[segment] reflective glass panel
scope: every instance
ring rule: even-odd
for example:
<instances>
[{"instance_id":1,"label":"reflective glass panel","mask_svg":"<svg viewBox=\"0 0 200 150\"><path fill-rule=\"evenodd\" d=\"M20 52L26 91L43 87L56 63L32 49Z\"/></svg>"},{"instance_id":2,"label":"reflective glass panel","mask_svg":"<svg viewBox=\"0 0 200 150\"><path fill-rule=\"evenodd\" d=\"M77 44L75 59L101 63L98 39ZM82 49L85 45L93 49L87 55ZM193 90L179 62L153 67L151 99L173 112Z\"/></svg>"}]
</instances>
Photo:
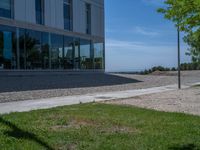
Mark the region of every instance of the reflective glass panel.
<instances>
[{"instance_id":1,"label":"reflective glass panel","mask_svg":"<svg viewBox=\"0 0 200 150\"><path fill-rule=\"evenodd\" d=\"M92 69L93 67L93 59L91 51L91 42L88 40L80 40L80 61L81 69Z\"/></svg>"},{"instance_id":2,"label":"reflective glass panel","mask_svg":"<svg viewBox=\"0 0 200 150\"><path fill-rule=\"evenodd\" d=\"M74 64L73 59L73 38L68 37L64 37L64 69L73 69Z\"/></svg>"},{"instance_id":3,"label":"reflective glass panel","mask_svg":"<svg viewBox=\"0 0 200 150\"><path fill-rule=\"evenodd\" d=\"M42 68L45 69L49 69L50 65L49 52L49 47L50 49L49 42L49 33L42 33L41 41L42 39L41 44L41 50L42 48L41 54Z\"/></svg>"},{"instance_id":4,"label":"reflective glass panel","mask_svg":"<svg viewBox=\"0 0 200 150\"><path fill-rule=\"evenodd\" d=\"M16 35L15 30L17 29L5 26L0 26L0 69L17 69L17 59L16 42Z\"/></svg>"},{"instance_id":5,"label":"reflective glass panel","mask_svg":"<svg viewBox=\"0 0 200 150\"><path fill-rule=\"evenodd\" d=\"M63 69L63 36L54 34L51 34L51 68L54 69Z\"/></svg>"},{"instance_id":6,"label":"reflective glass panel","mask_svg":"<svg viewBox=\"0 0 200 150\"><path fill-rule=\"evenodd\" d=\"M86 6L86 32L87 34L91 34L91 5L87 3L86 4L85 8Z\"/></svg>"},{"instance_id":7,"label":"reflective glass panel","mask_svg":"<svg viewBox=\"0 0 200 150\"><path fill-rule=\"evenodd\" d=\"M12 18L12 10L13 6L12 8L13 0L0 0L0 15L1 17Z\"/></svg>"},{"instance_id":8,"label":"reflective glass panel","mask_svg":"<svg viewBox=\"0 0 200 150\"><path fill-rule=\"evenodd\" d=\"M75 39L74 44L74 69L80 69L80 41L77 39Z\"/></svg>"},{"instance_id":9,"label":"reflective glass panel","mask_svg":"<svg viewBox=\"0 0 200 150\"><path fill-rule=\"evenodd\" d=\"M70 0L64 0L63 8L64 18L64 29L68 30L72 30L72 1Z\"/></svg>"},{"instance_id":10,"label":"reflective glass panel","mask_svg":"<svg viewBox=\"0 0 200 150\"><path fill-rule=\"evenodd\" d=\"M39 24L44 24L44 0L35 0L35 4L36 14L36 23Z\"/></svg>"},{"instance_id":11,"label":"reflective glass panel","mask_svg":"<svg viewBox=\"0 0 200 150\"><path fill-rule=\"evenodd\" d=\"M26 69L42 69L42 65L41 56L42 58L41 51L41 32L39 32L31 30L26 30L26 34L25 38L26 44L25 42L26 50Z\"/></svg>"},{"instance_id":12,"label":"reflective glass panel","mask_svg":"<svg viewBox=\"0 0 200 150\"><path fill-rule=\"evenodd\" d=\"M25 43L25 29L19 29L19 55L20 65L20 69L26 69L26 58Z\"/></svg>"},{"instance_id":13,"label":"reflective glass panel","mask_svg":"<svg viewBox=\"0 0 200 150\"><path fill-rule=\"evenodd\" d=\"M94 63L95 69L103 69L104 67L104 44L102 43L94 43Z\"/></svg>"}]
</instances>

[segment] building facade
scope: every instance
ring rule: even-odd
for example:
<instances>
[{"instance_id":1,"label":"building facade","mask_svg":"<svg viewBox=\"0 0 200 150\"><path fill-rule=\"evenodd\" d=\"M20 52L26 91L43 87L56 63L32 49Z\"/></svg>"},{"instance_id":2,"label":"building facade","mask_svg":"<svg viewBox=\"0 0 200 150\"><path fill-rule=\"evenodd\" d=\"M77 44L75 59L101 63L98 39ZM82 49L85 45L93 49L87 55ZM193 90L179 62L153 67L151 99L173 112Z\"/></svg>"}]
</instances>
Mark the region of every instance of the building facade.
<instances>
[{"instance_id":1,"label":"building facade","mask_svg":"<svg viewBox=\"0 0 200 150\"><path fill-rule=\"evenodd\" d=\"M0 70L68 70L104 70L105 66L104 21L104 0L0 0Z\"/></svg>"}]
</instances>

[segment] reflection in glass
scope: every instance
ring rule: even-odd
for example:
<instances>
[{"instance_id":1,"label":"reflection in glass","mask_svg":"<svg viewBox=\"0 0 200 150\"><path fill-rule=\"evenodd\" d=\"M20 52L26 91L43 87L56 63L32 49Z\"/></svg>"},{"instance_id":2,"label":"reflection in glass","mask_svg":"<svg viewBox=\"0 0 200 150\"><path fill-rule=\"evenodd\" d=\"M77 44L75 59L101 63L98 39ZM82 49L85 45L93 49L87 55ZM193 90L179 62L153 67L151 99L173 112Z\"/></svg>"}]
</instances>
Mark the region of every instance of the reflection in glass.
<instances>
[{"instance_id":1,"label":"reflection in glass","mask_svg":"<svg viewBox=\"0 0 200 150\"><path fill-rule=\"evenodd\" d=\"M61 69L104 69L104 45L102 41L94 42L91 45L91 41L77 38L69 37L61 35L53 34L31 30L18 28L18 29L11 27L0 25L0 69Z\"/></svg>"},{"instance_id":2,"label":"reflection in glass","mask_svg":"<svg viewBox=\"0 0 200 150\"><path fill-rule=\"evenodd\" d=\"M103 43L94 43L94 63L95 69L103 69L104 67L104 47Z\"/></svg>"},{"instance_id":3,"label":"reflection in glass","mask_svg":"<svg viewBox=\"0 0 200 150\"><path fill-rule=\"evenodd\" d=\"M80 43L78 39L77 38L74 42L74 69L80 69Z\"/></svg>"},{"instance_id":4,"label":"reflection in glass","mask_svg":"<svg viewBox=\"0 0 200 150\"><path fill-rule=\"evenodd\" d=\"M42 33L41 38L42 42L41 40L41 48L42 52L41 50L42 64L42 68L45 69L49 69L50 68L49 64L50 66L49 61L50 63L49 54L49 46L50 48L49 43L49 33Z\"/></svg>"},{"instance_id":5,"label":"reflection in glass","mask_svg":"<svg viewBox=\"0 0 200 150\"><path fill-rule=\"evenodd\" d=\"M73 38L68 37L64 37L64 69L73 69Z\"/></svg>"},{"instance_id":6,"label":"reflection in glass","mask_svg":"<svg viewBox=\"0 0 200 150\"><path fill-rule=\"evenodd\" d=\"M12 8L13 10L13 0L0 0L0 16L3 17L8 18L12 18L13 17L13 13L12 15L13 11Z\"/></svg>"},{"instance_id":7,"label":"reflection in glass","mask_svg":"<svg viewBox=\"0 0 200 150\"><path fill-rule=\"evenodd\" d=\"M63 69L63 36L58 35L54 34L51 34L51 68L54 69Z\"/></svg>"},{"instance_id":8,"label":"reflection in glass","mask_svg":"<svg viewBox=\"0 0 200 150\"><path fill-rule=\"evenodd\" d=\"M26 69L42 69L41 54L41 32L39 32L31 30L27 30L25 35L25 39L26 43L25 42L26 50Z\"/></svg>"},{"instance_id":9,"label":"reflection in glass","mask_svg":"<svg viewBox=\"0 0 200 150\"><path fill-rule=\"evenodd\" d=\"M36 11L35 9L36 15L36 23L39 24L44 24L44 0L35 0L35 7Z\"/></svg>"},{"instance_id":10,"label":"reflection in glass","mask_svg":"<svg viewBox=\"0 0 200 150\"><path fill-rule=\"evenodd\" d=\"M80 40L80 61L81 69L92 69L93 67L93 60L91 50L91 42L88 40Z\"/></svg>"},{"instance_id":11,"label":"reflection in glass","mask_svg":"<svg viewBox=\"0 0 200 150\"><path fill-rule=\"evenodd\" d=\"M17 61L16 44L16 39L15 28L8 27L2 26L0 26L0 69L17 69Z\"/></svg>"},{"instance_id":12,"label":"reflection in glass","mask_svg":"<svg viewBox=\"0 0 200 150\"><path fill-rule=\"evenodd\" d=\"M85 5L86 9L86 34L91 34L91 4L86 3L86 7Z\"/></svg>"},{"instance_id":13,"label":"reflection in glass","mask_svg":"<svg viewBox=\"0 0 200 150\"><path fill-rule=\"evenodd\" d=\"M63 6L63 12L64 14L63 13L64 17L64 29L68 30L72 30L72 0L64 0L63 3L64 1Z\"/></svg>"},{"instance_id":14,"label":"reflection in glass","mask_svg":"<svg viewBox=\"0 0 200 150\"><path fill-rule=\"evenodd\" d=\"M26 59L25 44L25 29L19 29L19 40L18 38L19 42L19 56L20 64L19 62L20 68L21 69L26 69Z\"/></svg>"}]
</instances>

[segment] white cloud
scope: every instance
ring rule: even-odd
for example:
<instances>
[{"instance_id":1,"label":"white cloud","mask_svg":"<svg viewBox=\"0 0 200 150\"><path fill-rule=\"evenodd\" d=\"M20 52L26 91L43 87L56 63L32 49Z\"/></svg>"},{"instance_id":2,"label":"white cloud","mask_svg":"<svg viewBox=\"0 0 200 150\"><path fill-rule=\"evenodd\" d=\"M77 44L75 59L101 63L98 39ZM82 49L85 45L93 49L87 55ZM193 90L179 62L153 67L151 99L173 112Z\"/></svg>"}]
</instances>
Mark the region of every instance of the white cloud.
<instances>
[{"instance_id":1,"label":"white cloud","mask_svg":"<svg viewBox=\"0 0 200 150\"><path fill-rule=\"evenodd\" d=\"M137 26L139 27L135 27L133 30L133 32L143 35L148 36L158 36L159 34L159 32L157 31L153 31L149 29L141 27Z\"/></svg>"},{"instance_id":2,"label":"white cloud","mask_svg":"<svg viewBox=\"0 0 200 150\"><path fill-rule=\"evenodd\" d=\"M148 5L161 6L165 5L164 4L164 1L166 0L142 0L142 2Z\"/></svg>"}]
</instances>

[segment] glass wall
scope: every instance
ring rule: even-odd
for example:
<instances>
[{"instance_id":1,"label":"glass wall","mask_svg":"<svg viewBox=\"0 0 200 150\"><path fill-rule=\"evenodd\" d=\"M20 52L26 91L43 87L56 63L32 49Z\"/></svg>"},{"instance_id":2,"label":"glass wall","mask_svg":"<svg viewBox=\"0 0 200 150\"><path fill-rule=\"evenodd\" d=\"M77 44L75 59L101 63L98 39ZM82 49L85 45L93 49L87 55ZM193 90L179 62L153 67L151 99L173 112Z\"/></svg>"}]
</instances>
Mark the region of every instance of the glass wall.
<instances>
[{"instance_id":1,"label":"glass wall","mask_svg":"<svg viewBox=\"0 0 200 150\"><path fill-rule=\"evenodd\" d=\"M91 41L87 40L82 40L81 38L80 43L80 61L81 69L93 69L93 58L91 50Z\"/></svg>"},{"instance_id":2,"label":"glass wall","mask_svg":"<svg viewBox=\"0 0 200 150\"><path fill-rule=\"evenodd\" d=\"M19 35L18 39L19 43L19 62L20 60L19 65L20 67L18 68L22 69L26 69L26 49L25 40L25 36L26 30L24 29L19 29Z\"/></svg>"},{"instance_id":3,"label":"glass wall","mask_svg":"<svg viewBox=\"0 0 200 150\"><path fill-rule=\"evenodd\" d=\"M49 69L49 34L47 33L39 32L31 30L20 29L19 32L19 58L20 64L19 62L20 68L21 69Z\"/></svg>"},{"instance_id":4,"label":"glass wall","mask_svg":"<svg viewBox=\"0 0 200 150\"><path fill-rule=\"evenodd\" d=\"M97 69L103 69L104 67L104 46L103 42L94 42L94 68Z\"/></svg>"},{"instance_id":5,"label":"glass wall","mask_svg":"<svg viewBox=\"0 0 200 150\"><path fill-rule=\"evenodd\" d=\"M104 69L104 46L103 42L91 42L93 41L83 39L54 34L25 29L9 27L0 25L0 69L25 69L30 70L53 69L76 69L74 70L83 69Z\"/></svg>"},{"instance_id":6,"label":"glass wall","mask_svg":"<svg viewBox=\"0 0 200 150\"><path fill-rule=\"evenodd\" d=\"M9 18L13 18L13 0L0 0L0 16L3 17Z\"/></svg>"},{"instance_id":7,"label":"glass wall","mask_svg":"<svg viewBox=\"0 0 200 150\"><path fill-rule=\"evenodd\" d=\"M39 32L31 30L27 30L25 36L26 55L26 69L42 69L41 54L41 32Z\"/></svg>"},{"instance_id":8,"label":"glass wall","mask_svg":"<svg viewBox=\"0 0 200 150\"><path fill-rule=\"evenodd\" d=\"M45 69L49 69L50 67L50 55L49 50L50 52L49 37L49 33L45 33L43 32L41 36L42 36L41 39L41 55L42 61L41 59L42 63L42 68Z\"/></svg>"},{"instance_id":9,"label":"glass wall","mask_svg":"<svg viewBox=\"0 0 200 150\"><path fill-rule=\"evenodd\" d=\"M63 36L54 34L51 34L51 69L63 69Z\"/></svg>"},{"instance_id":10,"label":"glass wall","mask_svg":"<svg viewBox=\"0 0 200 150\"><path fill-rule=\"evenodd\" d=\"M80 40L79 39L75 39L74 42L74 69L77 69L75 70L80 69Z\"/></svg>"},{"instance_id":11,"label":"glass wall","mask_svg":"<svg viewBox=\"0 0 200 150\"><path fill-rule=\"evenodd\" d=\"M73 59L74 61L73 52L73 47L74 43L73 38L69 37L64 37L64 69L72 69L74 68L74 64Z\"/></svg>"},{"instance_id":12,"label":"glass wall","mask_svg":"<svg viewBox=\"0 0 200 150\"><path fill-rule=\"evenodd\" d=\"M4 26L0 26L0 69L17 69L17 58L16 41L16 34L15 30L17 29L13 28Z\"/></svg>"}]
</instances>

